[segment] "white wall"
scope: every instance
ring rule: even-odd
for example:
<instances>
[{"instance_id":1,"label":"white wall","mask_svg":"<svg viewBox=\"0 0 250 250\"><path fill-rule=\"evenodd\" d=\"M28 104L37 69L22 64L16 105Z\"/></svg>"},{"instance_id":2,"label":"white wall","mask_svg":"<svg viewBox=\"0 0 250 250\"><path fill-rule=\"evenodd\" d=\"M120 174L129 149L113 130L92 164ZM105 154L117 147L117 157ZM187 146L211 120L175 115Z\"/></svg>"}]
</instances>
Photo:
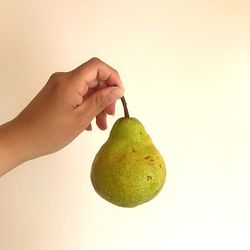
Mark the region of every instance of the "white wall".
<instances>
[{"instance_id":1,"label":"white wall","mask_svg":"<svg viewBox=\"0 0 250 250\"><path fill-rule=\"evenodd\" d=\"M4 122L16 115L42 87L52 72L70 70L93 56L97 56L119 70L126 89L126 96L131 114L141 120L166 160L168 170L167 183L159 196L149 203L133 209L125 209L113 206L102 199L93 191L89 177L91 164L96 152L108 136L109 131L101 132L95 127L92 133L85 132L66 148L55 154L26 163L0 179L0 250L117 250L186 249L190 250L211 249L250 249L250 204L249 200L250 180L249 86L250 82L250 4L245 0L231 1L218 0L214 1L114 0L101 1L93 0L52 1L24 0L0 0L0 123ZM119 103L116 118L109 118L109 129L123 111Z\"/></svg>"}]
</instances>

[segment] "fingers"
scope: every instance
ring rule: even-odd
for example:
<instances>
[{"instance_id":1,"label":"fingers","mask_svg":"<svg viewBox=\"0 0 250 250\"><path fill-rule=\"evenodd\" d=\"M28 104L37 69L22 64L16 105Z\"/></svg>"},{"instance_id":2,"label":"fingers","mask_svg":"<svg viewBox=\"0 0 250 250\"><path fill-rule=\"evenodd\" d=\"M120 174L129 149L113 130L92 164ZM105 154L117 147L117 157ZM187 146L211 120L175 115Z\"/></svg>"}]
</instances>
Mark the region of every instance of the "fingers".
<instances>
[{"instance_id":1,"label":"fingers","mask_svg":"<svg viewBox=\"0 0 250 250\"><path fill-rule=\"evenodd\" d=\"M86 130L88 131L92 131L92 127L91 123L87 126Z\"/></svg>"},{"instance_id":2,"label":"fingers","mask_svg":"<svg viewBox=\"0 0 250 250\"><path fill-rule=\"evenodd\" d=\"M87 126L97 115L97 124L101 129L105 129L106 127L106 113L105 109L107 108L110 113L114 112L113 111L113 104L116 100L121 98L123 96L124 92L123 88L117 87L107 87L98 90L90 96L80 105L74 110L79 113L82 118L83 128L85 124Z\"/></svg>"},{"instance_id":3,"label":"fingers","mask_svg":"<svg viewBox=\"0 0 250 250\"><path fill-rule=\"evenodd\" d=\"M111 104L112 105L110 105L96 116L96 124L99 128L99 129L103 130L107 129L107 114L111 114L111 112L109 113L106 111L108 107L113 106L111 107L115 106ZM92 131L92 127L91 123L87 126L86 130L88 131Z\"/></svg>"},{"instance_id":4,"label":"fingers","mask_svg":"<svg viewBox=\"0 0 250 250\"><path fill-rule=\"evenodd\" d=\"M99 128L99 129L103 130L107 129L107 114L112 115L114 115L115 111L115 103L112 103L109 105L101 112L96 116L96 124ZM92 131L92 127L91 123L87 126L86 130L88 131Z\"/></svg>"},{"instance_id":5,"label":"fingers","mask_svg":"<svg viewBox=\"0 0 250 250\"><path fill-rule=\"evenodd\" d=\"M99 128L103 130L107 128L107 122L106 120L107 114L114 115L115 111L115 104L116 100L122 97L124 92L124 88L120 79L118 72L114 69L99 59L97 58L92 58L92 59L70 72L69 71L69 76L74 87L81 96L83 101L82 104L77 107L76 112L79 112L82 120L83 126L88 130L92 129L91 125L91 121L96 117L96 123ZM86 93L86 88L88 89Z\"/></svg>"},{"instance_id":6,"label":"fingers","mask_svg":"<svg viewBox=\"0 0 250 250\"><path fill-rule=\"evenodd\" d=\"M107 127L107 121L106 119L107 115L105 111L103 111L99 113L96 117L96 123L98 127L102 130L105 130Z\"/></svg>"},{"instance_id":7,"label":"fingers","mask_svg":"<svg viewBox=\"0 0 250 250\"><path fill-rule=\"evenodd\" d=\"M105 108L104 110L107 114L112 115L116 114L115 113L115 104L117 103L114 102L112 103Z\"/></svg>"},{"instance_id":8,"label":"fingers","mask_svg":"<svg viewBox=\"0 0 250 250\"><path fill-rule=\"evenodd\" d=\"M114 69L99 59L97 58L93 58L88 61L72 71L70 73L72 81L75 85L79 91L80 94L84 88L83 86L86 85L90 88L99 87L99 83L101 82L105 82L106 86L118 86L123 89L125 89L124 88L120 79L118 72Z\"/></svg>"},{"instance_id":9,"label":"fingers","mask_svg":"<svg viewBox=\"0 0 250 250\"><path fill-rule=\"evenodd\" d=\"M96 124L99 128L99 129L103 130L107 129L107 114L112 115L114 115L115 109L115 103L113 103L108 106L101 112L96 116ZM92 127L91 123L87 126L86 130L88 131L92 131Z\"/></svg>"}]
</instances>

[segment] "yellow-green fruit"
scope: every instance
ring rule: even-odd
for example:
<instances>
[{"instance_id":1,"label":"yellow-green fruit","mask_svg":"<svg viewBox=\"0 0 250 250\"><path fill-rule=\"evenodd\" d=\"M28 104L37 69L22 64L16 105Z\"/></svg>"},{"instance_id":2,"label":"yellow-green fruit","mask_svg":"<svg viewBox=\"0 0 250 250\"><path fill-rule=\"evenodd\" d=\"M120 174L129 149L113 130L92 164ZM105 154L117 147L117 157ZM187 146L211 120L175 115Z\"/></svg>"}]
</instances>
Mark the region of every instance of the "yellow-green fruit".
<instances>
[{"instance_id":1,"label":"yellow-green fruit","mask_svg":"<svg viewBox=\"0 0 250 250\"><path fill-rule=\"evenodd\" d=\"M109 137L106 143L101 148L97 154L92 165L91 176L92 183L97 193L106 200L116 205L124 207L134 207L150 200L156 196L163 186L166 176L166 170L164 161L161 155L152 142L149 136L146 132L142 124L135 118L121 118L117 120L112 129Z\"/></svg>"}]
</instances>

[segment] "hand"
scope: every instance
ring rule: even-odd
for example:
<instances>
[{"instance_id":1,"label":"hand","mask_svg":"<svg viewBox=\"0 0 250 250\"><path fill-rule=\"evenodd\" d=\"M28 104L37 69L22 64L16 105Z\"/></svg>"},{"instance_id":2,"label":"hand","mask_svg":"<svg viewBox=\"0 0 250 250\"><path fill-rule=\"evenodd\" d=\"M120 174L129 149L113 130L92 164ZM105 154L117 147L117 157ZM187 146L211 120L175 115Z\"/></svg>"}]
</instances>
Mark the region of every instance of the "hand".
<instances>
[{"instance_id":1,"label":"hand","mask_svg":"<svg viewBox=\"0 0 250 250\"><path fill-rule=\"evenodd\" d=\"M9 160L9 165L15 166L23 162L37 157L55 152L64 147L83 131L92 129L91 122L96 116L96 125L101 129L107 129L106 118L107 114L112 115L115 111L115 101L123 96L124 89L117 71L112 68L97 58L93 58L70 72L66 72L54 73L50 78L45 86L24 110L13 120L1 126L0 127L0 158L10 157L15 159ZM0 176L1 174L1 162L0 164Z\"/></svg>"}]
</instances>

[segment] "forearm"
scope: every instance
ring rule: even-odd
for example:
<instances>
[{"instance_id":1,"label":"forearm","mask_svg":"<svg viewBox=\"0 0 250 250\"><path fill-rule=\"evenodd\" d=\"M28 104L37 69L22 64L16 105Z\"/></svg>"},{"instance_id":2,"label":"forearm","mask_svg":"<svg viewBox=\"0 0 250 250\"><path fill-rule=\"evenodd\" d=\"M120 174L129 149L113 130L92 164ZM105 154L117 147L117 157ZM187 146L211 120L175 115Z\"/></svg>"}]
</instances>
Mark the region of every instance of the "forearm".
<instances>
[{"instance_id":1,"label":"forearm","mask_svg":"<svg viewBox=\"0 0 250 250\"><path fill-rule=\"evenodd\" d=\"M101 129L107 129L106 116L114 114L115 110L115 102L123 96L124 90L118 72L97 58L92 59L73 70L68 72L60 72L52 74L48 81L38 94L20 114L13 120L0 126L0 176L26 161L58 151L69 143L84 130L91 130L91 122L96 116L96 124Z\"/></svg>"},{"instance_id":2,"label":"forearm","mask_svg":"<svg viewBox=\"0 0 250 250\"><path fill-rule=\"evenodd\" d=\"M1 125L0 126L0 176L4 175L6 173L20 164L25 161L25 141L22 141L22 135L20 132L20 128L17 127L14 121L14 120Z\"/></svg>"}]
</instances>

